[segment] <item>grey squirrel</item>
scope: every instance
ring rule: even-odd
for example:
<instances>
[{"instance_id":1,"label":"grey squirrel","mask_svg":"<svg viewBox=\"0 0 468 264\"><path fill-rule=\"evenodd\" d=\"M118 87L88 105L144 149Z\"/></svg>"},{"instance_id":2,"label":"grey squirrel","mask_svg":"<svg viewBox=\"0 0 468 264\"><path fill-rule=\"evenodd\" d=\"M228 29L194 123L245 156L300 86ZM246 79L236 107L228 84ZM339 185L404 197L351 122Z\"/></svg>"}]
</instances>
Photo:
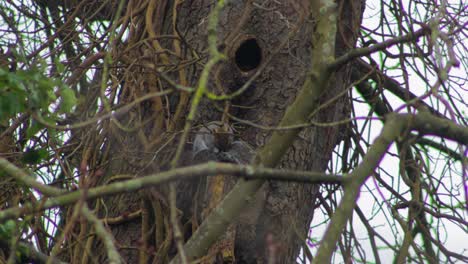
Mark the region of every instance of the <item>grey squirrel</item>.
<instances>
[{"instance_id":1,"label":"grey squirrel","mask_svg":"<svg viewBox=\"0 0 468 264\"><path fill-rule=\"evenodd\" d=\"M200 163L208 161L215 161L232 163L237 164L249 164L255 153L254 150L245 142L239 139L234 141L234 132L232 128L217 121L208 124L199 129L194 138L192 149L192 158L195 163Z\"/></svg>"}]
</instances>

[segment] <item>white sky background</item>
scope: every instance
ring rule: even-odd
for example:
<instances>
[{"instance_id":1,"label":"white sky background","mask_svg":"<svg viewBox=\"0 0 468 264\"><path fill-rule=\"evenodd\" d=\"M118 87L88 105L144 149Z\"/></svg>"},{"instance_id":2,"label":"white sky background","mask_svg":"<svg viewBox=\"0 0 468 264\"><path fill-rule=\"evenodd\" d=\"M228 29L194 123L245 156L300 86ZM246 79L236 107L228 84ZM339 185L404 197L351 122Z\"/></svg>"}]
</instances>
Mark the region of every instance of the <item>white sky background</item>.
<instances>
[{"instance_id":1,"label":"white sky background","mask_svg":"<svg viewBox=\"0 0 468 264\"><path fill-rule=\"evenodd\" d=\"M377 232L391 243L400 245L404 235L399 224L393 221L390 210L376 187L374 181L371 177L361 189L361 194L358 201L358 205L365 215ZM465 201L463 190L461 165L459 161L447 169L447 158L432 150L430 155L439 159L430 164L434 176L443 177L447 185L455 188L446 191L447 194L456 195L458 200ZM438 223L446 228L439 228L439 233L447 249L463 255L468 254L468 238L467 227L463 228L445 220ZM374 260L368 233L358 216L354 213L352 224L355 233L362 244L363 250L368 262ZM387 183L396 182L399 176L399 159L387 154L380 165L387 172L379 171L380 175ZM363 24L367 28L374 29L379 26L381 9L379 0L367 0L367 4ZM310 236L317 241L321 239L329 222L329 217L323 210L316 210L311 226ZM416 74L409 69L409 89L418 96L426 93L429 88ZM466 66L468 54L457 54L458 59L462 62L460 68L453 68L450 73L455 76L466 78L467 72ZM380 121L372 121L372 125L364 130L365 136L369 135L371 143L381 131L382 125ZM465 85L464 89L456 89L461 94L457 106L464 115L465 121L468 113L467 105L463 103L464 98L468 98ZM381 263L394 263L394 250L385 250L381 248L379 252ZM354 108L357 116L364 117L369 114L369 105L355 102ZM403 105L402 101L387 91L386 94L394 110ZM387 75L402 83L401 69L387 71ZM333 263L344 263L339 251L333 258ZM428 76L428 84L434 84L437 79L437 75ZM400 215L404 220L407 215L407 210L398 210ZM386 199L390 198L390 193L379 187ZM462 209L458 211L466 221L467 211ZM380 61L378 54L373 54L373 58L376 62ZM422 65L418 59L415 66L422 70ZM378 246L385 246L377 237L376 242ZM389 151L396 154L396 148L394 144ZM452 149L457 150L457 144L448 144ZM359 94L354 89L353 98L359 98ZM397 234L398 243L394 243L393 234ZM312 247L311 252L315 255L318 247ZM417 244L422 245L419 234L416 240ZM443 107L439 106L439 111L447 115ZM392 60L388 59L385 65L392 65ZM357 124L362 126L365 121L360 119ZM463 5L462 1L447 1ZM337 191L336 201L340 200L340 195ZM426 100L429 105L433 105L434 101ZM352 255L359 258L359 254L355 251ZM466 47L468 43L466 37L463 41ZM397 49L393 47L393 54L397 54ZM398 65L398 60L393 60L394 65ZM427 10L417 10L424 14ZM441 194L442 199L449 200ZM427 214L427 218L430 222L430 215ZM468 21L460 21L461 25ZM409 192L405 197L410 198ZM402 1L405 5L409 1ZM438 220L434 219L435 226ZM443 189L438 189L442 194ZM365 151L366 146L362 146Z\"/></svg>"}]
</instances>

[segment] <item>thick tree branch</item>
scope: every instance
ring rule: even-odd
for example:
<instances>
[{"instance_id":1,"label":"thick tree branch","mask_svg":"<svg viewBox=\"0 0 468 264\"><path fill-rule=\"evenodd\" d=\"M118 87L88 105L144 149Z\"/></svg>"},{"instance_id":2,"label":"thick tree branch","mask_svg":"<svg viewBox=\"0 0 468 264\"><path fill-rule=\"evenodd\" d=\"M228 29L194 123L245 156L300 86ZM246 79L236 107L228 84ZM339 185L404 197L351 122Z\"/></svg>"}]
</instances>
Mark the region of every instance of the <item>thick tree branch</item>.
<instances>
[{"instance_id":1,"label":"thick tree branch","mask_svg":"<svg viewBox=\"0 0 468 264\"><path fill-rule=\"evenodd\" d=\"M433 135L452 140L464 145L468 145L468 127L456 124L450 120L442 118L436 117L428 112L421 112L416 115L406 114L401 114L399 118L403 118L411 124L412 128L422 134L427 135Z\"/></svg>"},{"instance_id":2,"label":"thick tree branch","mask_svg":"<svg viewBox=\"0 0 468 264\"><path fill-rule=\"evenodd\" d=\"M384 88L392 93L402 100L406 102L411 101L417 102L417 104L426 107L433 114L441 118L445 118L444 116L431 106L423 101L418 99L418 96L411 92L406 89L402 88L398 82L392 78L389 77L381 72L373 66L360 59L355 60L355 67L353 67L351 77L352 81L357 81L362 80L363 76L368 76L376 83L381 83ZM360 93L364 96L367 94L369 96L376 93L370 85L365 82L362 82L357 86Z\"/></svg>"},{"instance_id":3,"label":"thick tree branch","mask_svg":"<svg viewBox=\"0 0 468 264\"><path fill-rule=\"evenodd\" d=\"M442 152L446 154L451 158L457 161L462 161L465 157L458 152L442 144L440 144L429 139L425 138L416 138L416 143L422 146L427 147L427 146L433 148Z\"/></svg>"},{"instance_id":4,"label":"thick tree branch","mask_svg":"<svg viewBox=\"0 0 468 264\"><path fill-rule=\"evenodd\" d=\"M64 191L60 189L45 185L38 182L31 176L26 173L5 159L0 157L0 174L2 170L11 176L16 180L21 183L36 190L44 195L49 196L56 196L64 193Z\"/></svg>"},{"instance_id":5,"label":"thick tree branch","mask_svg":"<svg viewBox=\"0 0 468 264\"><path fill-rule=\"evenodd\" d=\"M204 164L180 168L164 172L130 180L123 181L84 190L75 191L51 198L43 198L36 203L38 204L26 203L20 208L12 208L0 211L0 222L9 219L14 219L23 215L41 211L53 207L67 205L75 202L85 195L87 200L126 192L131 192L145 188L151 187L177 180L192 179L198 177L202 177L220 175L227 175L241 177L247 179L251 179L245 182L250 182L260 179L264 181L268 179L272 180L289 181L295 181L307 183L330 183L339 184L343 181L343 176L314 172L272 169L245 165L239 165L224 163L209 162Z\"/></svg>"},{"instance_id":6,"label":"thick tree branch","mask_svg":"<svg viewBox=\"0 0 468 264\"><path fill-rule=\"evenodd\" d=\"M382 117L393 111L379 98L375 96L375 92L371 86L368 82L361 82L356 85L357 90L363 97L370 106L372 106L376 114ZM455 160L461 161L464 157L452 149L425 138L419 138L415 142L421 145L429 146L439 150L445 153ZM352 78L357 78L360 76L357 70L353 69ZM435 110L430 112L433 113L437 116L440 117L440 114L434 112ZM445 120L445 117L441 117L441 118ZM393 82L392 80L388 82ZM424 104L424 102L420 102Z\"/></svg>"}]
</instances>

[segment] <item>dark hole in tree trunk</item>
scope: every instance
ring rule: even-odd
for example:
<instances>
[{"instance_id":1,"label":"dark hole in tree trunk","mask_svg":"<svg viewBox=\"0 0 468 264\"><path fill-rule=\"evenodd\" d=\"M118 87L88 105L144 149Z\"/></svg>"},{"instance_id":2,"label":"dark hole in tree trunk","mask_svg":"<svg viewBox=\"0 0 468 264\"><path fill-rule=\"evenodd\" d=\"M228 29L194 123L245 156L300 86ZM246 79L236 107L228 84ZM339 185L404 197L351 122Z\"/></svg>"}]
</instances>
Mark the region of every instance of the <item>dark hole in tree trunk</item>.
<instances>
[{"instance_id":1,"label":"dark hole in tree trunk","mask_svg":"<svg viewBox=\"0 0 468 264\"><path fill-rule=\"evenodd\" d=\"M239 69L243 71L248 71L252 70L256 68L260 65L262 58L262 51L255 38L247 39L241 43L235 53L235 62Z\"/></svg>"}]
</instances>

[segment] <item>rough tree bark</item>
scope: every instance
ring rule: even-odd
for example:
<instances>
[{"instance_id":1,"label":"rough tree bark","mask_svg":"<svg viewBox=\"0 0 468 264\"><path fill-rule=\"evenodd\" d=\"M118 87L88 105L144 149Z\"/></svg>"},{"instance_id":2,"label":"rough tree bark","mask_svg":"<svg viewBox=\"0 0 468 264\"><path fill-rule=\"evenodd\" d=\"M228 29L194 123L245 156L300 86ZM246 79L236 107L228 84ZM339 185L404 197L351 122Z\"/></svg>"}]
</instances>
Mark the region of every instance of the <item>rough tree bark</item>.
<instances>
[{"instance_id":1,"label":"rough tree bark","mask_svg":"<svg viewBox=\"0 0 468 264\"><path fill-rule=\"evenodd\" d=\"M238 1L232 0L221 12L218 25L218 48L227 54L228 59L217 64L211 72L208 89L217 94L234 92L259 71L251 86L242 95L231 100L229 108L224 101L213 102L204 97L193 125L195 133L201 125L214 121L228 122L234 129L235 139L247 142L254 150L262 147L271 132L227 117L231 115L264 126L275 127L303 83L310 64L311 39L314 31L314 19L310 16L308 1L295 0L283 1ZM124 9L123 24L129 28L127 41L109 47L115 69L111 71L108 92L109 103L126 104L144 95L161 91L171 87L159 72L185 86L196 86L207 57L207 20L216 1L186 0L182 1L130 1ZM90 147L82 154L82 169L89 166L90 172L84 185L89 187L169 169L169 162L173 157L190 101L188 93L174 92L160 97L154 97L139 104L130 111L109 121L102 122L99 129L91 133L76 132L76 138ZM272 258L278 263L290 263L294 261L304 241L312 216L318 186L271 181L264 185L258 195L255 204L250 206L230 229L230 237L225 238L234 250L234 263L263 263ZM125 263L166 263L176 253L172 238L167 185L135 193L124 194L94 201L93 205L101 218L106 218ZM277 167L303 170L324 171L345 127L330 126L305 128ZM187 240L210 209L210 181L202 180L177 183L177 205L184 235ZM319 111L314 117L315 122L328 122L342 119L348 116L348 99L345 89L349 88L349 68L345 66L338 70L321 102L326 102L342 92L342 96ZM357 37L364 5L361 0L338 2L339 21L336 49L338 55L353 47ZM76 238L87 242L70 245L67 258L82 261L84 257L102 263L107 257L98 238L86 235L92 231L85 223L75 229ZM182 156L180 165L191 164L192 134ZM224 195L233 184L234 179L226 179L221 190ZM216 261L216 257L205 260L207 264Z\"/></svg>"}]
</instances>

